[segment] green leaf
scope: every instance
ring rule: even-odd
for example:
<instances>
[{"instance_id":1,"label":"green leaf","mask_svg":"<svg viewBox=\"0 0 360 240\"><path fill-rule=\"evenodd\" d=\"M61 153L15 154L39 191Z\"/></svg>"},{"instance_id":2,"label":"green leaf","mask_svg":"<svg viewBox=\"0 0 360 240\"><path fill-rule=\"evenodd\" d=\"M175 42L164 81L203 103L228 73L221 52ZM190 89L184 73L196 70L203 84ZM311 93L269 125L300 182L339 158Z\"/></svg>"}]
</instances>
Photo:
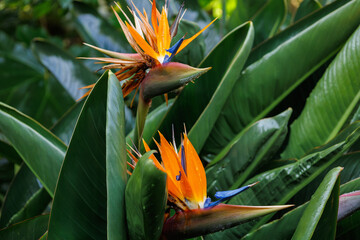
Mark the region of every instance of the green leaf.
<instances>
[{"instance_id":1,"label":"green leaf","mask_svg":"<svg viewBox=\"0 0 360 240\"><path fill-rule=\"evenodd\" d=\"M336 239L359 239L360 235L359 233L360 221L360 210L356 211L356 212L342 220L338 222L338 224L336 232Z\"/></svg>"},{"instance_id":2,"label":"green leaf","mask_svg":"<svg viewBox=\"0 0 360 240\"><path fill-rule=\"evenodd\" d=\"M297 193L293 199L293 203L302 203L309 200L311 196L316 190L327 172L335 167L340 166L344 168L341 174L340 183L344 184L353 180L360 177L360 152L355 152L353 153L349 153L342 156L328 167L324 172L317 177L314 181L301 191Z\"/></svg>"},{"instance_id":3,"label":"green leaf","mask_svg":"<svg viewBox=\"0 0 360 240\"><path fill-rule=\"evenodd\" d=\"M94 8L80 2L74 2L74 8L72 14L76 29L80 35L86 42L101 48L108 50L125 53L128 52L132 52L132 49L130 45L127 41L123 33L109 24L106 20L97 13Z\"/></svg>"},{"instance_id":4,"label":"green leaf","mask_svg":"<svg viewBox=\"0 0 360 240\"><path fill-rule=\"evenodd\" d=\"M206 170L209 196L212 196L216 191L220 191L237 188L253 174L255 170L265 163L281 146L287 134L287 126L292 110L290 109L272 118L264 119L257 122L244 132L244 133L226 154L223 158L216 159L207 166L212 166Z\"/></svg>"},{"instance_id":5,"label":"green leaf","mask_svg":"<svg viewBox=\"0 0 360 240\"><path fill-rule=\"evenodd\" d=\"M59 90L60 84L46 73L41 65L37 61L30 50L26 48L21 44L13 42L5 33L0 32L0 55L2 60L0 63L0 83L2 87L0 91L0 100L14 107L39 121L47 126L51 126L67 109L67 108L73 104L73 100L66 94ZM61 105L57 100L62 99Z\"/></svg>"},{"instance_id":6,"label":"green leaf","mask_svg":"<svg viewBox=\"0 0 360 240\"><path fill-rule=\"evenodd\" d=\"M335 239L336 224L338 211L339 201L339 190L340 182L339 175L342 168L338 167L339 168L335 168L328 173L315 193L306 208L300 220L292 239Z\"/></svg>"},{"instance_id":7,"label":"green leaf","mask_svg":"<svg viewBox=\"0 0 360 240\"><path fill-rule=\"evenodd\" d=\"M281 218L273 221L267 224L262 226L256 230L246 235L242 240L250 240L265 239L271 235L275 239L291 239L292 235L293 235L302 216L309 203L310 202L306 202L298 207L282 216ZM343 190L343 185L339 187ZM339 204L339 212L341 210ZM341 201L341 199L338 200Z\"/></svg>"},{"instance_id":8,"label":"green leaf","mask_svg":"<svg viewBox=\"0 0 360 240\"><path fill-rule=\"evenodd\" d=\"M213 67L210 71L204 75L193 84L187 85L178 97L166 116L162 123L160 130L163 134L169 138L173 134L169 130L171 125L174 124L175 130L182 129L184 124L188 127L192 127L203 112L202 120L204 125L206 120L211 121L205 125L205 129L194 130L199 133L207 135L213 124L213 120L210 116L217 117L224 103L222 99L226 97L219 94L226 94L231 89L234 82L247 57L252 42L253 30L250 22L235 29L224 38L211 52L202 62L198 67ZM203 139L190 139L196 149L201 148ZM220 102L211 101L214 92L216 93L215 100ZM179 115L179 112L187 113ZM228 53L225 58L224 52ZM198 128L202 127L200 122ZM210 101L211 109L208 105ZM214 106L214 112L211 110ZM196 138L193 134L192 138Z\"/></svg>"},{"instance_id":9,"label":"green leaf","mask_svg":"<svg viewBox=\"0 0 360 240\"><path fill-rule=\"evenodd\" d=\"M46 231L49 218L49 215L42 215L37 217L36 217L11 226L0 230L0 239L12 240L33 239L39 239Z\"/></svg>"},{"instance_id":10,"label":"green leaf","mask_svg":"<svg viewBox=\"0 0 360 240\"><path fill-rule=\"evenodd\" d=\"M239 74L241 68L242 69L249 54L251 49L254 37L254 31L253 26L251 22L247 23L242 26L244 32L242 34L241 38L237 39L238 47L229 65L226 70L223 74L218 86L212 96L209 102L191 129L189 133L189 137L195 149L199 152L203 146L213 127L221 111L224 106L226 100L226 96L230 94L233 87ZM215 65L214 59L216 58L214 55L220 56L221 52L214 52L211 60L205 61L203 65Z\"/></svg>"},{"instance_id":11,"label":"green leaf","mask_svg":"<svg viewBox=\"0 0 360 240\"><path fill-rule=\"evenodd\" d=\"M317 10L321 8L322 7L321 3L317 0L304 0L300 5L296 12L296 14L294 18L294 21L296 21Z\"/></svg>"},{"instance_id":12,"label":"green leaf","mask_svg":"<svg viewBox=\"0 0 360 240\"><path fill-rule=\"evenodd\" d=\"M120 84L111 72L105 72L98 81L93 90L87 99L82 110L75 129L61 170L53 203L48 233L49 239L92 238L106 238L106 236L122 240L126 235L124 217L124 195L126 180L126 154L124 134L124 108ZM75 224L79 227L74 228Z\"/></svg>"},{"instance_id":13,"label":"green leaf","mask_svg":"<svg viewBox=\"0 0 360 240\"><path fill-rule=\"evenodd\" d=\"M167 174L157 168L151 159L148 159L153 152L152 151L143 155L139 160L132 174L126 187L126 193L125 197L126 203L126 215L130 239L159 239L162 231L165 209L167 200L166 175Z\"/></svg>"},{"instance_id":14,"label":"green leaf","mask_svg":"<svg viewBox=\"0 0 360 240\"><path fill-rule=\"evenodd\" d=\"M297 118L291 126L289 142L286 148L282 154L282 158L300 157L315 146L319 146L333 138L340 130L344 125L351 114L357 107L360 101L360 83L357 78L360 74L360 43L358 40L360 36L360 28L358 28L328 68L324 75L320 80L307 100L305 107L298 119Z\"/></svg>"},{"instance_id":15,"label":"green leaf","mask_svg":"<svg viewBox=\"0 0 360 240\"><path fill-rule=\"evenodd\" d=\"M51 196L53 196L58 176L67 148L65 144L50 132L32 119L5 104L0 103L0 130L6 137L27 165L39 180Z\"/></svg>"},{"instance_id":16,"label":"green leaf","mask_svg":"<svg viewBox=\"0 0 360 240\"><path fill-rule=\"evenodd\" d=\"M273 221L267 224L263 225L259 228L249 233L242 238L242 240L261 240L266 239L270 236L275 239L291 239L292 236L302 215L306 208L307 204L306 203L283 215L282 218Z\"/></svg>"},{"instance_id":17,"label":"green leaf","mask_svg":"<svg viewBox=\"0 0 360 240\"><path fill-rule=\"evenodd\" d=\"M126 161L127 157L126 151L125 128L125 120L124 103L121 86L116 76L110 71L109 73L108 88L106 120L106 167L107 203L107 235L108 239L123 239L127 236L126 232L125 203L125 190L127 179L127 175L126 171L127 167Z\"/></svg>"},{"instance_id":18,"label":"green leaf","mask_svg":"<svg viewBox=\"0 0 360 240\"><path fill-rule=\"evenodd\" d=\"M261 42L274 35L278 30L285 18L287 10L287 2L283 0L268 0L264 1L248 0L237 0L237 6L233 13L232 13L228 22L228 28L233 28L246 21L251 21L254 23L255 33L254 46Z\"/></svg>"},{"instance_id":19,"label":"green leaf","mask_svg":"<svg viewBox=\"0 0 360 240\"><path fill-rule=\"evenodd\" d=\"M360 128L359 128L350 135L347 139L327 148L327 149L306 156L295 163L286 165L260 174L247 181L244 185L245 185L259 181L259 183L250 189L240 195L233 198L229 201L229 204L240 205L258 205L281 204L285 204L298 192L318 176L330 165L342 156L360 136ZM243 236L247 233L256 229L269 220L270 216L266 216L260 220L247 223L220 233L215 234L208 239L223 238L238 238Z\"/></svg>"},{"instance_id":20,"label":"green leaf","mask_svg":"<svg viewBox=\"0 0 360 240\"><path fill-rule=\"evenodd\" d=\"M309 18L304 19L255 49L250 55L246 67L242 72L225 104L221 114L216 123L211 134L206 143L202 154L216 154L221 150L230 142L235 141L237 135L251 124L267 115L282 100L295 88L330 57L334 55L337 50L358 26L360 22L360 2L356 1L338 1L333 4L325 7ZM331 38L327 37L334 32L340 33Z\"/></svg>"},{"instance_id":21,"label":"green leaf","mask_svg":"<svg viewBox=\"0 0 360 240\"><path fill-rule=\"evenodd\" d=\"M84 101L82 101L77 103L66 112L56 123L52 128L51 131L57 136L67 145L68 145L70 141L78 118L82 108L84 104Z\"/></svg>"},{"instance_id":22,"label":"green leaf","mask_svg":"<svg viewBox=\"0 0 360 240\"><path fill-rule=\"evenodd\" d=\"M79 99L85 92L79 88L92 84L96 81L96 76L92 73L77 60L69 54L63 50L52 44L44 40L37 39L33 41L32 46L34 54L35 54L44 67L48 69L51 73L58 81L70 96L75 100Z\"/></svg>"},{"instance_id":23,"label":"green leaf","mask_svg":"<svg viewBox=\"0 0 360 240\"><path fill-rule=\"evenodd\" d=\"M0 228L8 226L26 219L28 219L38 215L42 213L47 206L51 199L46 191L34 175L27 166L23 164L15 177L12 182L7 192L6 196L1 212L0 224Z\"/></svg>"}]
</instances>

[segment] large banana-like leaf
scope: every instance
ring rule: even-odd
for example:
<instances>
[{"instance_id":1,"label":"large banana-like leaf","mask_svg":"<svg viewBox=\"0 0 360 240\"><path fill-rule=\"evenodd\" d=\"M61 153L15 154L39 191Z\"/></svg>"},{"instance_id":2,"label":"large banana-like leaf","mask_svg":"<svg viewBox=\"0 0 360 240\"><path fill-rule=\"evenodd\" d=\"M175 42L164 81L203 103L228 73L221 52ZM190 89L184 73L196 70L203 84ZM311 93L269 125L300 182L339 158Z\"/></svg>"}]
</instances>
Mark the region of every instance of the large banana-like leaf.
<instances>
[{"instance_id":1,"label":"large banana-like leaf","mask_svg":"<svg viewBox=\"0 0 360 240\"><path fill-rule=\"evenodd\" d=\"M52 132L57 136L67 145L68 145L71 139L73 131L75 127L78 118L84 103L84 101L81 101L72 106L56 123L51 129Z\"/></svg>"},{"instance_id":2,"label":"large banana-like leaf","mask_svg":"<svg viewBox=\"0 0 360 240\"><path fill-rule=\"evenodd\" d=\"M22 222L8 227L0 230L0 239L16 240L31 239L39 239L46 231L49 218L49 217L48 213L47 215L43 215L30 219L28 219Z\"/></svg>"},{"instance_id":3,"label":"large banana-like leaf","mask_svg":"<svg viewBox=\"0 0 360 240\"><path fill-rule=\"evenodd\" d=\"M56 185L57 179L67 148L65 144L49 131L32 119L9 106L0 102L0 130L6 137L27 165L46 189L51 196L53 196Z\"/></svg>"},{"instance_id":4,"label":"large banana-like leaf","mask_svg":"<svg viewBox=\"0 0 360 240\"><path fill-rule=\"evenodd\" d=\"M66 154L57 185L52 208L48 234L48 239L95 238L101 238L124 239L126 235L126 230L124 208L124 198L126 179L126 152L124 132L124 104L120 84L114 74L106 71L99 80L85 103L80 115Z\"/></svg>"},{"instance_id":5,"label":"large banana-like leaf","mask_svg":"<svg viewBox=\"0 0 360 240\"><path fill-rule=\"evenodd\" d=\"M39 121L46 126L50 126L74 103L69 95L57 89L62 86L54 79L47 74L44 69L37 61L30 49L26 48L21 44L14 41L4 33L0 31L0 54L1 58L0 67L0 82L1 86L0 95L0 101L10 105ZM60 105L58 99L63 99Z\"/></svg>"},{"instance_id":6,"label":"large banana-like leaf","mask_svg":"<svg viewBox=\"0 0 360 240\"><path fill-rule=\"evenodd\" d=\"M281 0L263 0L259 1L253 0L237 0L237 6L233 13L232 13L228 22L228 28L232 29L241 23L248 21L253 21L255 29L255 33L254 46L277 33L278 30L285 18L287 10L287 1Z\"/></svg>"},{"instance_id":7,"label":"large banana-like leaf","mask_svg":"<svg viewBox=\"0 0 360 240\"><path fill-rule=\"evenodd\" d=\"M247 181L245 184L260 181L257 185L253 187L249 190L234 198L229 201L229 204L242 205L259 205L280 204L284 204L288 201L298 192L318 176L330 165L342 156L360 136L360 128L358 128L344 141L340 141L336 144L327 148L327 149L306 156L295 163L291 164L268 171L258 175ZM266 216L259 221L255 222L246 223L242 225L226 231L213 234L210 239L224 238L235 239L243 236L247 233L257 228L269 220L270 217Z\"/></svg>"},{"instance_id":8,"label":"large banana-like leaf","mask_svg":"<svg viewBox=\"0 0 360 240\"><path fill-rule=\"evenodd\" d=\"M126 193L125 197L126 203L126 216L130 239L146 239L150 240L155 239L159 239L160 235L161 235L167 198L166 181L166 174L155 166L154 162L149 158L153 151L145 153L139 160L133 172L126 187Z\"/></svg>"},{"instance_id":9,"label":"large banana-like leaf","mask_svg":"<svg viewBox=\"0 0 360 240\"><path fill-rule=\"evenodd\" d=\"M250 54L247 66L236 83L219 117L203 150L203 154L211 153L216 154L228 144L236 140L241 131L252 123L267 115L270 111L308 76L334 54L358 26L360 22L360 1L342 1L340 0L322 9L309 17L299 22L257 48ZM336 31L338 34L331 34ZM330 33L333 37L329 38Z\"/></svg>"},{"instance_id":10,"label":"large banana-like leaf","mask_svg":"<svg viewBox=\"0 0 360 240\"><path fill-rule=\"evenodd\" d=\"M270 235L275 239L291 239L305 210L307 209L309 202L306 202L293 210L287 213L281 218L277 220L271 222L246 235L242 240L257 240L263 239ZM344 211L340 203L344 201L340 195L339 200L339 208L338 213ZM340 188L342 190L344 186L343 184ZM357 188L353 188L350 190L354 190ZM312 221L311 217L308 221ZM322 199L318 202L321 203ZM324 191L324 186L322 186Z\"/></svg>"},{"instance_id":11,"label":"large banana-like leaf","mask_svg":"<svg viewBox=\"0 0 360 240\"><path fill-rule=\"evenodd\" d=\"M282 154L282 158L300 157L313 148L313 147L321 145L333 138L346 123L352 112L356 110L359 105L360 99L360 83L359 79L360 71L360 26L347 42L340 52L330 65L324 75L320 80L307 100L305 107L298 119L297 118L291 126L289 142L286 148Z\"/></svg>"},{"instance_id":12,"label":"large banana-like leaf","mask_svg":"<svg viewBox=\"0 0 360 240\"><path fill-rule=\"evenodd\" d=\"M188 127L192 127L200 116L201 119L193 133L190 133L190 138L195 148L199 150L202 146L220 111L223 106L226 96L230 91L247 57L252 44L253 34L253 29L251 23L247 23L235 29L224 38L209 54L198 67L211 67L213 68L194 83L196 84L190 84L184 88L167 114L161 126L161 132L170 139L172 133L170 127L173 123L176 131L183 129L184 123Z\"/></svg>"},{"instance_id":13,"label":"large banana-like leaf","mask_svg":"<svg viewBox=\"0 0 360 240\"><path fill-rule=\"evenodd\" d=\"M41 39L36 39L38 40L33 41L32 47L34 52L39 60L51 73L61 84L67 93L75 100L79 99L86 91L79 88L92 84L96 81L96 76L87 69L81 62L53 44ZM56 91L60 91L59 89Z\"/></svg>"},{"instance_id":14,"label":"large banana-like leaf","mask_svg":"<svg viewBox=\"0 0 360 240\"><path fill-rule=\"evenodd\" d=\"M316 190L318 188L321 181L324 177L326 173L333 168L340 166L344 168L341 173L340 184L344 184L353 180L360 177L360 152L355 152L353 153L348 153L343 156L341 156L338 160L333 163L321 174L310 184L304 189L296 194L294 198L293 197L294 204L298 203L302 203L309 200L311 196Z\"/></svg>"},{"instance_id":15,"label":"large banana-like leaf","mask_svg":"<svg viewBox=\"0 0 360 240\"><path fill-rule=\"evenodd\" d=\"M47 206L51 199L49 195L34 175L27 166L23 164L15 177L12 182L7 192L5 200L1 210L0 224L0 228L8 226L33 217L41 214Z\"/></svg>"},{"instance_id":16,"label":"large banana-like leaf","mask_svg":"<svg viewBox=\"0 0 360 240\"><path fill-rule=\"evenodd\" d=\"M189 132L189 137L195 149L198 151L202 148L222 109L225 103L227 97L230 93L234 85L239 74L239 70L243 67L251 49L254 36L254 31L252 23L250 22L241 27L242 31L241 41L237 40L241 45L239 45L237 50L233 56L232 60L223 75L218 76L220 79L219 84L205 108ZM215 58L221 58L222 53L219 48L217 52L213 52L211 58L207 58L202 64L216 67ZM211 79L203 79L207 84ZM214 71L219 71L219 69L214 69Z\"/></svg>"},{"instance_id":17,"label":"large banana-like leaf","mask_svg":"<svg viewBox=\"0 0 360 240\"><path fill-rule=\"evenodd\" d=\"M127 41L124 34L120 31L112 26L98 13L94 9L87 5L83 3L79 2L74 2L74 8L72 14L73 19L75 23L75 27L78 32L84 41L91 44L101 48L113 51L122 52L132 52L132 49L130 45ZM126 9L126 7L123 8Z\"/></svg>"},{"instance_id":18,"label":"large banana-like leaf","mask_svg":"<svg viewBox=\"0 0 360 240\"><path fill-rule=\"evenodd\" d=\"M321 3L317 0L306 0L302 1L299 7L296 12L294 19L294 21L296 21L317 10L321 8L322 7Z\"/></svg>"},{"instance_id":19,"label":"large banana-like leaf","mask_svg":"<svg viewBox=\"0 0 360 240\"><path fill-rule=\"evenodd\" d=\"M222 191L228 189L235 189L241 186L254 172L257 169L262 165L280 148L287 134L287 126L292 110L288 110L272 118L264 119L257 122L246 131L223 158L213 159L215 160L208 165L212 165L206 170L208 189L209 196L211 196L217 191Z\"/></svg>"},{"instance_id":20,"label":"large banana-like leaf","mask_svg":"<svg viewBox=\"0 0 360 240\"><path fill-rule=\"evenodd\" d=\"M303 240L318 239L334 239L335 237L336 225L338 212L339 200L339 192L340 182L339 175L342 169L339 167L330 171L325 177L321 184L312 197L312 198L305 210L299 222L292 239L296 240L299 239Z\"/></svg>"}]
</instances>

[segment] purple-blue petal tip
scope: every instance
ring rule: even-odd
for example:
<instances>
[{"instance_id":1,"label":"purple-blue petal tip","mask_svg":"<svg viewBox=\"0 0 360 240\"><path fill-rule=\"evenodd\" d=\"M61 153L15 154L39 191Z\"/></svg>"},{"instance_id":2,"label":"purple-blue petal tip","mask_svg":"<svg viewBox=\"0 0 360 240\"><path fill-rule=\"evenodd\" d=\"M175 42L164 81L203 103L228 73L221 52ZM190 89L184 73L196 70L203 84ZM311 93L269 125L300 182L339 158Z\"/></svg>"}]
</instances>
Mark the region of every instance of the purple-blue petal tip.
<instances>
[{"instance_id":1,"label":"purple-blue petal tip","mask_svg":"<svg viewBox=\"0 0 360 240\"><path fill-rule=\"evenodd\" d=\"M233 190L224 191L220 191L216 192L214 196L218 199L217 201L213 202L212 203L210 198L207 198L204 204L204 208L210 208L215 206L222 202L227 200L248 189L258 183L254 183L254 184L249 185Z\"/></svg>"},{"instance_id":2,"label":"purple-blue petal tip","mask_svg":"<svg viewBox=\"0 0 360 240\"><path fill-rule=\"evenodd\" d=\"M171 60L178 50L182 43L184 39L184 38L183 36L180 40L171 47L168 49L165 50L171 54L169 55L165 55L163 63L167 63L171 61Z\"/></svg>"}]
</instances>

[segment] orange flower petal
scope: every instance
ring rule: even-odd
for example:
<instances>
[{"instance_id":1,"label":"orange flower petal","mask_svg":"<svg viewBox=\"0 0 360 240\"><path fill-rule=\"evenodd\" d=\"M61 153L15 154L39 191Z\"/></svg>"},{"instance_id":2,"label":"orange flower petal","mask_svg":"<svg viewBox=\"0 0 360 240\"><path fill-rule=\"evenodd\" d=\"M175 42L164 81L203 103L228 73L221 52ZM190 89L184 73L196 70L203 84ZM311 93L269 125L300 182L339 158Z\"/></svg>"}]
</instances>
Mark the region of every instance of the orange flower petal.
<instances>
[{"instance_id":1,"label":"orange flower petal","mask_svg":"<svg viewBox=\"0 0 360 240\"><path fill-rule=\"evenodd\" d=\"M158 145L162 158L163 163L166 170L167 170L168 176L172 178L175 183L176 181L176 185L180 186L181 191L184 197L190 201L192 201L194 197L193 191L186 175L181 165L180 160L178 157L178 155L175 151L173 147L168 143L164 136L160 133L159 132L160 138L160 145ZM180 175L180 179L179 182L176 178Z\"/></svg>"},{"instance_id":2,"label":"orange flower petal","mask_svg":"<svg viewBox=\"0 0 360 240\"><path fill-rule=\"evenodd\" d=\"M157 19L157 13L156 4L156 0L153 0L152 7L151 21L154 29L155 34L157 35L158 30Z\"/></svg>"},{"instance_id":3,"label":"orange flower petal","mask_svg":"<svg viewBox=\"0 0 360 240\"><path fill-rule=\"evenodd\" d=\"M134 39L136 42L145 53L150 56L156 60L157 60L158 56L158 52L157 54L151 47L137 32L134 28L127 23L126 24L126 25L131 35Z\"/></svg>"},{"instance_id":4,"label":"orange flower petal","mask_svg":"<svg viewBox=\"0 0 360 240\"><path fill-rule=\"evenodd\" d=\"M203 202L207 195L207 187L205 171L202 163L196 151L191 143L188 138L186 134L184 134L184 138L183 142L185 150L185 156L187 167L187 175L189 182L190 183L194 193L194 196L198 202Z\"/></svg>"}]
</instances>

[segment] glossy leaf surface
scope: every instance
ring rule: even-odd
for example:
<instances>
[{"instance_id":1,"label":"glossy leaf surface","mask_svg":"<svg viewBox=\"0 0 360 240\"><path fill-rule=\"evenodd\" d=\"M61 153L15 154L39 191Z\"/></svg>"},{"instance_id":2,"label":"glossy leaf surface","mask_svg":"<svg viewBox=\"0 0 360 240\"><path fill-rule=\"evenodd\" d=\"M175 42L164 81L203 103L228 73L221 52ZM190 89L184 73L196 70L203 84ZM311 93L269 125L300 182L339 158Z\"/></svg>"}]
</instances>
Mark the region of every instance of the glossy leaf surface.
<instances>
[{"instance_id":1,"label":"glossy leaf surface","mask_svg":"<svg viewBox=\"0 0 360 240\"><path fill-rule=\"evenodd\" d=\"M360 72L359 66L360 62L360 28L358 28L351 37L328 68L324 75L320 80L307 100L305 107L298 119L291 125L291 130L289 143L282 155L283 158L298 157L302 156L313 147L321 145L333 138L344 125L351 114L357 107L360 100L360 82L358 79Z\"/></svg>"},{"instance_id":2,"label":"glossy leaf surface","mask_svg":"<svg viewBox=\"0 0 360 240\"><path fill-rule=\"evenodd\" d=\"M95 86L92 92L87 99L81 112L62 167L54 199L49 226L48 239L87 238L104 238L108 236L119 238L125 234L123 222L124 210L122 206L124 187L126 179L124 166L125 162L124 156L125 152L124 146L124 121L123 102L119 83L111 72L105 72ZM112 138L110 143L105 140L107 136ZM73 228L77 224L81 224L79 228ZM115 220L118 225L114 230Z\"/></svg>"},{"instance_id":3,"label":"glossy leaf surface","mask_svg":"<svg viewBox=\"0 0 360 240\"><path fill-rule=\"evenodd\" d=\"M247 57L248 51L252 43L252 31L251 24L248 23L235 29L222 39L222 40L209 54L198 67L213 67L210 71L197 80L195 84L190 84L184 88L167 114L160 129L164 136L170 138L171 136L170 126L174 123L175 131L182 129L184 124L189 128L194 125L196 121L204 111L211 100L212 96L219 86L216 99L218 99L221 93L226 94L234 83L239 72L239 68L241 69ZM212 113L214 118L218 115L224 100L220 100L213 113L209 110L204 115L203 124L206 124L204 130L200 129L198 133L207 135L209 130L213 124L210 123L215 119L210 119ZM202 147L202 139L190 139L196 148ZM187 113L182 115L176 114L180 112ZM211 103L211 105L217 105L216 101ZM223 53L227 53L225 58ZM222 85L225 89L220 89ZM232 45L235 41L236 45ZM200 128L201 123L198 124ZM196 137L194 133L194 138Z\"/></svg>"},{"instance_id":4,"label":"glossy leaf surface","mask_svg":"<svg viewBox=\"0 0 360 240\"><path fill-rule=\"evenodd\" d=\"M189 139L191 139L193 145L198 152L203 146L214 125L216 120L221 112L226 100L226 96L230 94L231 90L233 87L239 74L239 70L242 69L249 54L251 49L254 36L254 30L251 22L243 25L242 27L245 34L242 39L242 45L239 45L239 47L226 71L222 77L217 88L216 89L209 102L194 125L189 133ZM211 64L210 62L205 64Z\"/></svg>"},{"instance_id":5,"label":"glossy leaf surface","mask_svg":"<svg viewBox=\"0 0 360 240\"><path fill-rule=\"evenodd\" d=\"M54 135L42 126L32 119L12 108L4 104L0 103L0 130L8 139L27 165L44 186L51 196L53 196L60 168L64 158L66 149L66 145Z\"/></svg>"},{"instance_id":6,"label":"glossy leaf surface","mask_svg":"<svg viewBox=\"0 0 360 240\"><path fill-rule=\"evenodd\" d=\"M260 205L279 204L286 204L297 192L303 188L326 169L330 164L334 162L342 156L360 136L360 132L358 128L354 133L349 136L347 140L335 144L320 152L314 153L306 156L295 163L286 165L260 174L247 181L244 185L259 181L258 184L240 195L235 197L229 201L229 204L241 205L244 204ZM270 218L266 216L259 221L247 223L226 231L213 234L210 239L215 239L220 237L237 238L243 236L250 231L254 230L266 222Z\"/></svg>"},{"instance_id":7,"label":"glossy leaf surface","mask_svg":"<svg viewBox=\"0 0 360 240\"><path fill-rule=\"evenodd\" d=\"M39 60L51 73L61 84L68 94L75 100L79 99L86 91L79 88L92 84L96 81L96 76L83 66L80 60L75 60L75 58L61 49L50 43L40 39L36 39L33 43L32 47L34 52L37 56Z\"/></svg>"},{"instance_id":8,"label":"glossy leaf surface","mask_svg":"<svg viewBox=\"0 0 360 240\"><path fill-rule=\"evenodd\" d=\"M255 35L254 46L261 42L274 35L278 30L286 15L287 6L287 2L282 0L269 0L265 1L251 0L237 0L237 6L233 13L232 13L228 22L228 28L233 28L241 23L247 21L251 21L254 23L255 31Z\"/></svg>"},{"instance_id":9,"label":"glossy leaf surface","mask_svg":"<svg viewBox=\"0 0 360 240\"><path fill-rule=\"evenodd\" d=\"M101 48L108 50L125 53L127 52L131 53L132 49L125 37L123 33L112 26L101 16L94 9L87 5L83 3L79 2L74 2L73 18L75 22L75 27L78 32L86 42ZM123 8L126 9L126 7Z\"/></svg>"},{"instance_id":10,"label":"glossy leaf surface","mask_svg":"<svg viewBox=\"0 0 360 240\"><path fill-rule=\"evenodd\" d=\"M162 229L167 198L166 181L166 173L165 173L157 168L151 159L148 159L153 152L148 152L140 158L132 174L126 187L126 193L125 197L126 203L126 213L128 228L130 239L159 239Z\"/></svg>"},{"instance_id":11,"label":"glossy leaf surface","mask_svg":"<svg viewBox=\"0 0 360 240\"><path fill-rule=\"evenodd\" d=\"M65 93L55 90L62 86L45 72L43 67L39 64L30 49L26 48L21 44L12 40L9 36L0 31L0 82L1 86L0 93L0 101L17 108L17 109L39 121L46 126L50 126L65 112L67 108L73 104L73 100ZM62 98L62 102L60 105L56 100Z\"/></svg>"},{"instance_id":12,"label":"glossy leaf surface","mask_svg":"<svg viewBox=\"0 0 360 240\"><path fill-rule=\"evenodd\" d=\"M307 206L299 222L292 239L334 239L335 237L336 226L337 216L339 204L339 192L340 182L339 175L342 169L339 167L333 169L327 174L319 187L313 195L311 200Z\"/></svg>"},{"instance_id":13,"label":"glossy leaf surface","mask_svg":"<svg viewBox=\"0 0 360 240\"><path fill-rule=\"evenodd\" d=\"M230 142L234 141L235 136L240 134L243 129L268 114L274 107L309 75L331 56L341 46L357 27L360 22L360 3L357 1L337 1L334 5L330 5L308 18L304 19L270 40L255 49L250 55L245 69L236 83L226 103L221 115L217 121L209 138L205 145L204 154L213 153L217 153ZM340 33L329 39L328 36L335 31ZM308 58L310 53L313 58ZM284 68L285 65L289 67Z\"/></svg>"},{"instance_id":14,"label":"glossy leaf surface","mask_svg":"<svg viewBox=\"0 0 360 240\"><path fill-rule=\"evenodd\" d=\"M272 118L264 119L257 122L244 132L244 133L240 138L231 148L222 159L219 158L210 163L211 167L207 168L206 175L207 173L208 193L212 196L217 191L227 190L228 189L235 189L241 186L254 172L258 168L266 162L281 146L287 134L287 126L292 110L288 110Z\"/></svg>"}]
</instances>

